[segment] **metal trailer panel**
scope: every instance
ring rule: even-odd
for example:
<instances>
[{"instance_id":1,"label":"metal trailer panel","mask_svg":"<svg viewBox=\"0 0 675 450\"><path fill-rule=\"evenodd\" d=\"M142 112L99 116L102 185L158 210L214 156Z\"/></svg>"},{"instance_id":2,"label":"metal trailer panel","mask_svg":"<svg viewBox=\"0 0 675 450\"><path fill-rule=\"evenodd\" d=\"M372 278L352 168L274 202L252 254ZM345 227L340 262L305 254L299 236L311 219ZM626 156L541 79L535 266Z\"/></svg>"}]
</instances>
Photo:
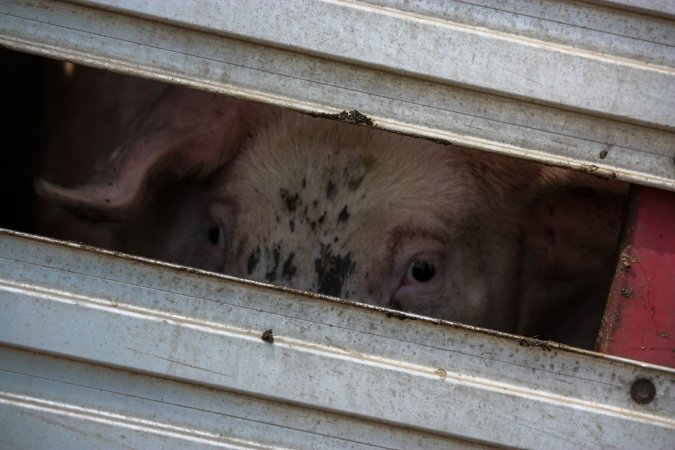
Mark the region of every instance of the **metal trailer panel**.
<instances>
[{"instance_id":1,"label":"metal trailer panel","mask_svg":"<svg viewBox=\"0 0 675 450\"><path fill-rule=\"evenodd\" d=\"M0 351L0 419L0 443L3 448L65 448L181 448L306 448L311 449L334 448L356 449L367 448L432 448L436 449L474 447L470 443L394 426L263 399L196 384L174 381L113 368L4 347Z\"/></svg>"},{"instance_id":2,"label":"metal trailer panel","mask_svg":"<svg viewBox=\"0 0 675 450\"><path fill-rule=\"evenodd\" d=\"M8 0L0 4L0 42L12 48L294 108L303 111L328 115L355 109L368 116L377 127L577 169L599 175L675 191L675 21L668 6L658 9L629 1L606 5L542 0L491 2L406 2L393 0L360 2L304 0L291 2L185 1L141 2L122 0L92 0L69 3L38 0Z\"/></svg>"},{"instance_id":3,"label":"metal trailer panel","mask_svg":"<svg viewBox=\"0 0 675 450\"><path fill-rule=\"evenodd\" d=\"M675 371L543 342L260 284L195 270L5 231L0 233L0 440L9 447L79 448L95 446L166 447L274 447L321 448L337 447L434 448L478 444L541 448L673 448L675 441ZM631 389L637 380L646 380L654 386L654 399L639 403L631 399Z\"/></svg>"},{"instance_id":4,"label":"metal trailer panel","mask_svg":"<svg viewBox=\"0 0 675 450\"><path fill-rule=\"evenodd\" d=\"M629 209L619 250L619 260L598 340L598 348L601 352L675 368L675 194L660 190L636 187L631 191Z\"/></svg>"}]
</instances>

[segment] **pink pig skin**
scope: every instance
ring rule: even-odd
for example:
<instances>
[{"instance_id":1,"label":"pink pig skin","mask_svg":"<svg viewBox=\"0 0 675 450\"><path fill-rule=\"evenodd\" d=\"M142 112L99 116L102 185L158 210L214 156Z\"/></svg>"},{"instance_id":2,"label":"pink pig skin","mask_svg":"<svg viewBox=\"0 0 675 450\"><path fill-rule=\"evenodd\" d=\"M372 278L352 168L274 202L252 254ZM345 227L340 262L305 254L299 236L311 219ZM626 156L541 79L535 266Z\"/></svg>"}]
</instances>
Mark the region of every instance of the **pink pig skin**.
<instances>
[{"instance_id":1,"label":"pink pig skin","mask_svg":"<svg viewBox=\"0 0 675 450\"><path fill-rule=\"evenodd\" d=\"M35 185L42 198L37 213L43 234L258 280L435 317L587 347L593 346L611 277L626 186L556 168L323 119L161 83L78 67L72 76L58 81L60 97L52 117L52 132L42 175Z\"/></svg>"}]
</instances>

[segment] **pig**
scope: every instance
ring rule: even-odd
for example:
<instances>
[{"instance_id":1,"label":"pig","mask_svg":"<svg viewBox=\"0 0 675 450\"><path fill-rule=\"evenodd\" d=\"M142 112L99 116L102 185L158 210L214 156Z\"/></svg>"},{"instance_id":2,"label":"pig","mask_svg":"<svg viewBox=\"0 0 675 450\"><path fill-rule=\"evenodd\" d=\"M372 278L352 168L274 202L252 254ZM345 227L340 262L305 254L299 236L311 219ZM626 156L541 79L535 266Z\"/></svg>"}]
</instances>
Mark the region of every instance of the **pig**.
<instances>
[{"instance_id":1,"label":"pig","mask_svg":"<svg viewBox=\"0 0 675 450\"><path fill-rule=\"evenodd\" d=\"M51 133L36 188L39 194L38 223L43 234L273 284L281 285L422 315L592 348L613 270L626 185L563 169L392 133L153 81L79 67L57 83L54 112L50 115ZM348 119L359 115L341 114Z\"/></svg>"}]
</instances>

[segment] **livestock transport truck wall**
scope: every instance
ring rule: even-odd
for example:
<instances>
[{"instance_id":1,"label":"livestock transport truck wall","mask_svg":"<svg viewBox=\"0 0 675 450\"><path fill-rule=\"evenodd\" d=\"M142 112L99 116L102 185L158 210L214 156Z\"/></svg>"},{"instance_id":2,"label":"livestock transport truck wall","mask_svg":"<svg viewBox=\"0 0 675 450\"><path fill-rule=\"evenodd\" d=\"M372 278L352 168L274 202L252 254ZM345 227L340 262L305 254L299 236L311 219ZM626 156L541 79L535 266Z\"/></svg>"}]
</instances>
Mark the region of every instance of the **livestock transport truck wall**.
<instances>
[{"instance_id":1,"label":"livestock transport truck wall","mask_svg":"<svg viewBox=\"0 0 675 450\"><path fill-rule=\"evenodd\" d=\"M675 121L675 8L666 2L627 0L582 3L537 1L414 3L375 0L359 2L135 2L122 0L62 2L8 0L0 5L0 41L4 47L3 68L8 150L3 152L3 197L16 206L4 214L0 243L0 438L3 448L167 447L428 448L503 446L534 448L673 448L675 444L675 294ZM27 54L166 82L470 149L472 155L500 154L594 175L599 183L606 179L632 183L597 352L399 311L274 286L32 234L28 208L41 142L35 105L48 104L40 94L42 68L52 64Z\"/></svg>"}]
</instances>

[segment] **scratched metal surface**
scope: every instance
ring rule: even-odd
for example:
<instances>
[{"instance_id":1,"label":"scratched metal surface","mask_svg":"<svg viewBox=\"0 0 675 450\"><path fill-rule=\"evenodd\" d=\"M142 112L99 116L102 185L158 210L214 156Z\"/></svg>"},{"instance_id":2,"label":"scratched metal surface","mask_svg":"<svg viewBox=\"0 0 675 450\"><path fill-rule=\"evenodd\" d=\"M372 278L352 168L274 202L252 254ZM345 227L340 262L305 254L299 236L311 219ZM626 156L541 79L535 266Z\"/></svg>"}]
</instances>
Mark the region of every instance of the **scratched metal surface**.
<instances>
[{"instance_id":1,"label":"scratched metal surface","mask_svg":"<svg viewBox=\"0 0 675 450\"><path fill-rule=\"evenodd\" d=\"M370 117L377 127L529 159L675 191L675 22L671 3L622 0L596 3L538 0L407 2L397 0L337 1L301 0L292 2L186 1L139 2L132 0L82 0L71 3L37 0L6 0L0 4L0 43L12 48L285 106L309 112L327 114L356 109Z\"/></svg>"},{"instance_id":2,"label":"scratched metal surface","mask_svg":"<svg viewBox=\"0 0 675 450\"><path fill-rule=\"evenodd\" d=\"M672 448L675 441L675 371L482 330L281 289L227 277L2 230L0 234L0 442L3 448L182 447L407 448L448 448L478 444L541 448ZM630 391L635 379L648 378L655 386L655 399L643 405L632 401Z\"/></svg>"}]
</instances>

